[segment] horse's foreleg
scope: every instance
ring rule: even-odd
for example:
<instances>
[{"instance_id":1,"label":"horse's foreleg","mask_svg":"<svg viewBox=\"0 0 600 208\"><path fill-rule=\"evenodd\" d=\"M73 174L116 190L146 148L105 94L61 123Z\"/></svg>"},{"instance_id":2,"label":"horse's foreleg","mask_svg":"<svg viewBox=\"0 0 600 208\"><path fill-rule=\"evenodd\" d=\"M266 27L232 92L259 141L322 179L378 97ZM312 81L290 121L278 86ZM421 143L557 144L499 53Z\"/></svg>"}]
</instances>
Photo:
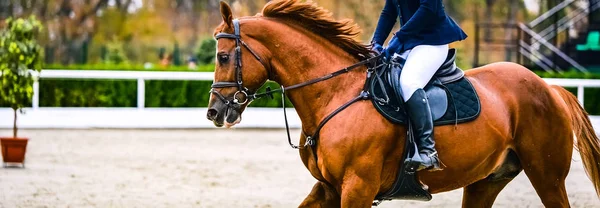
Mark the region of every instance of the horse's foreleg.
<instances>
[{"instance_id":1,"label":"horse's foreleg","mask_svg":"<svg viewBox=\"0 0 600 208\"><path fill-rule=\"evenodd\" d=\"M319 181L313 187L312 191L302 203L299 207L312 207L329 208L340 207L340 197L338 193L332 188L328 185L324 183Z\"/></svg>"},{"instance_id":2,"label":"horse's foreleg","mask_svg":"<svg viewBox=\"0 0 600 208\"><path fill-rule=\"evenodd\" d=\"M379 185L379 181L367 180L367 178L362 178L356 175L354 175L345 178L343 183L341 197L341 204L343 208L356 207L364 208L367 207L371 207L374 199L378 191Z\"/></svg>"}]
</instances>

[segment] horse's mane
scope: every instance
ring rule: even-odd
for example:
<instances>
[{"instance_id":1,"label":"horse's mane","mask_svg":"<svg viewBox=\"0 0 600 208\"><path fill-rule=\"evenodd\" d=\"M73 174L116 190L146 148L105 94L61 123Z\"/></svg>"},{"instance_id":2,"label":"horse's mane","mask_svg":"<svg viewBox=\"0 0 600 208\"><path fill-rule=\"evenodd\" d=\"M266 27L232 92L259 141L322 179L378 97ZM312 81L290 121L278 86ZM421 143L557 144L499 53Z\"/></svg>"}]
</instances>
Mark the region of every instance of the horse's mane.
<instances>
[{"instance_id":1,"label":"horse's mane","mask_svg":"<svg viewBox=\"0 0 600 208\"><path fill-rule=\"evenodd\" d=\"M355 39L362 32L356 23L349 19L338 21L334 19L332 13L325 9L316 5L310 1L306 2L302 2L298 0L276 0L266 4L262 12L263 16L291 21L316 34L330 41L352 55L359 60L361 60L371 56L371 51L367 45L362 44Z\"/></svg>"}]
</instances>

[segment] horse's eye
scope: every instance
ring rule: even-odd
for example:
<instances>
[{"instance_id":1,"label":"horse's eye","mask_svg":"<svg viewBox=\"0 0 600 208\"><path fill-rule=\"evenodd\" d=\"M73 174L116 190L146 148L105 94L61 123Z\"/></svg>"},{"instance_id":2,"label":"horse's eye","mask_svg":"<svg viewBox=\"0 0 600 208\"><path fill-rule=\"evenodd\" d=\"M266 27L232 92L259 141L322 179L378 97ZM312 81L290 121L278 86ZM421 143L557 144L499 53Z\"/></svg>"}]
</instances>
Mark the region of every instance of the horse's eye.
<instances>
[{"instance_id":1,"label":"horse's eye","mask_svg":"<svg viewBox=\"0 0 600 208\"><path fill-rule=\"evenodd\" d=\"M228 62L230 57L229 56L228 54L219 54L218 57L220 63L226 63Z\"/></svg>"}]
</instances>

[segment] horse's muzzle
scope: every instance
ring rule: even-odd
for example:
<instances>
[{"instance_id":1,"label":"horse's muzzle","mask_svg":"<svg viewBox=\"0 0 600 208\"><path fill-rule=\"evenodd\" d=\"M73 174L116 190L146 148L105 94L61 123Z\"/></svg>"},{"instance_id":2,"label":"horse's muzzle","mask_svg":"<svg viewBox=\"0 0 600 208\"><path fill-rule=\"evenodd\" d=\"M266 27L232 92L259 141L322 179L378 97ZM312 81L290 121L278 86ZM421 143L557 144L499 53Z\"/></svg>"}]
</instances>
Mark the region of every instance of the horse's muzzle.
<instances>
[{"instance_id":1,"label":"horse's muzzle","mask_svg":"<svg viewBox=\"0 0 600 208\"><path fill-rule=\"evenodd\" d=\"M227 105L219 100L216 100L210 104L207 113L207 119L213 122L216 127L220 127L224 126L231 127L239 123L241 119L240 109L239 105Z\"/></svg>"}]
</instances>

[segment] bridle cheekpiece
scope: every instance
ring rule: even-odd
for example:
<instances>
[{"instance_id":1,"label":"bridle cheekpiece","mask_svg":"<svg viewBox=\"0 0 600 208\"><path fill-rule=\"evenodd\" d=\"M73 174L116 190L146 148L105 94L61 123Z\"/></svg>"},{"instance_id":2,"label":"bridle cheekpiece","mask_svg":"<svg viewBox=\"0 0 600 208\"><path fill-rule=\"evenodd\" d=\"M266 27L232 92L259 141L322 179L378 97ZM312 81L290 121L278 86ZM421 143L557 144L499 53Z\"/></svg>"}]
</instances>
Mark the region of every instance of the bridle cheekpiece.
<instances>
[{"instance_id":1,"label":"bridle cheekpiece","mask_svg":"<svg viewBox=\"0 0 600 208\"><path fill-rule=\"evenodd\" d=\"M216 82L211 85L211 89L210 93L214 94L222 101L227 105L231 107L233 105L243 105L259 97L253 93L247 88L243 86L242 69L242 64L241 53L242 51L241 46L243 46L264 66L267 71L269 78L270 76L270 70L257 53L252 50L241 38L240 29L240 23L238 19L234 19L233 22L234 30L234 34L221 32L216 35L215 37L217 40L223 38L230 39L234 39L236 44L235 51L235 72L236 74L235 78L235 82ZM237 87L238 91L236 91L231 99L228 99L220 93L214 89L219 88L227 88L229 87Z\"/></svg>"}]
</instances>

